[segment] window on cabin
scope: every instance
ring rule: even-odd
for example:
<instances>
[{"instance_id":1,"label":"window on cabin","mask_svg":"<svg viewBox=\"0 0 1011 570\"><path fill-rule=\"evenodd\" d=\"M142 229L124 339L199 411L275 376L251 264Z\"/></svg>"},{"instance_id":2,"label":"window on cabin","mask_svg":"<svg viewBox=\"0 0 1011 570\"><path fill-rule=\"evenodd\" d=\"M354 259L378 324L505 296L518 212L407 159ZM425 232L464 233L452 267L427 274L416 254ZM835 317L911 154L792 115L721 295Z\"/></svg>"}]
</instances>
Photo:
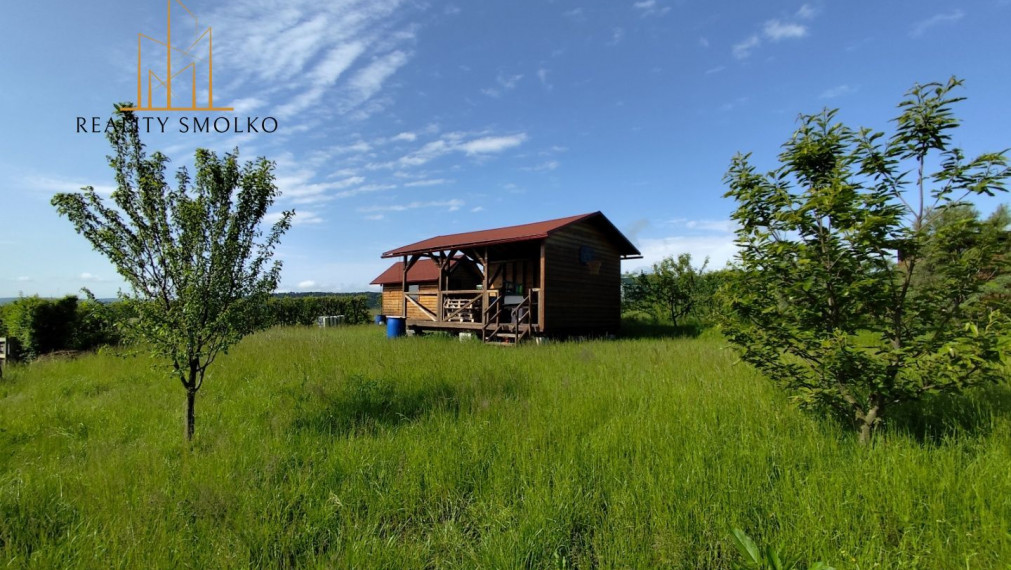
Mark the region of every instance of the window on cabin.
<instances>
[{"instance_id":1,"label":"window on cabin","mask_svg":"<svg viewBox=\"0 0 1011 570\"><path fill-rule=\"evenodd\" d=\"M408 287L408 293L419 293L420 291L420 285L418 284L409 284Z\"/></svg>"}]
</instances>

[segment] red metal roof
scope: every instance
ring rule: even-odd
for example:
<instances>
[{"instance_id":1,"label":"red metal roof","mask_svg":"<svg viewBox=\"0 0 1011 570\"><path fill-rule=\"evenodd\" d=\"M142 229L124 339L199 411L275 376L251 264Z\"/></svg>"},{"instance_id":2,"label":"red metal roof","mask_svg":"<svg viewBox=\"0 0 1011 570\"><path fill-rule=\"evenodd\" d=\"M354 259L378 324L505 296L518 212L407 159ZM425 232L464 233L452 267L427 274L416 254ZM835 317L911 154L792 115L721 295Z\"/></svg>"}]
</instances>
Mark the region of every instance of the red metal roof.
<instances>
[{"instance_id":1,"label":"red metal roof","mask_svg":"<svg viewBox=\"0 0 1011 570\"><path fill-rule=\"evenodd\" d=\"M637 256L641 254L635 247L602 213L598 212L526 224L486 230L438 236L411 244L383 253L382 258L467 248L544 239L553 232L574 223L585 221L592 221L598 223L600 228L611 235L622 256Z\"/></svg>"},{"instance_id":2,"label":"red metal roof","mask_svg":"<svg viewBox=\"0 0 1011 570\"><path fill-rule=\"evenodd\" d=\"M439 267L432 259L424 258L417 261L408 272L407 283L437 282L439 277ZM403 261L397 261L370 283L374 285L398 284L402 284L402 277Z\"/></svg>"}]
</instances>

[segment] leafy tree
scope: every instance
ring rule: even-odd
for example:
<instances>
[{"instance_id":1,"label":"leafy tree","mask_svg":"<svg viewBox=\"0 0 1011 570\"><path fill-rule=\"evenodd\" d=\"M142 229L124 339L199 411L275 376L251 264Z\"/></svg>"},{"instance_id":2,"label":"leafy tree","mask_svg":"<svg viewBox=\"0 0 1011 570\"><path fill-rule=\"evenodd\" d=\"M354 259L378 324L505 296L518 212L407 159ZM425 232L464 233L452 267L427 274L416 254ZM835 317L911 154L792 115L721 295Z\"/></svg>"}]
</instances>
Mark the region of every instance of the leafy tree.
<instances>
[{"instance_id":1,"label":"leafy tree","mask_svg":"<svg viewBox=\"0 0 1011 570\"><path fill-rule=\"evenodd\" d=\"M108 158L116 174L117 187L109 205L89 186L80 193L57 193L51 203L72 222L76 230L111 261L133 292L121 295L137 314L134 332L150 343L153 352L166 358L187 394L185 432L188 442L193 437L195 396L203 385L206 371L218 355L258 326L258 311L278 284L281 262L272 260L274 249L289 226L293 212L284 212L263 237L261 221L279 193L274 183L273 163L263 158L240 166L237 150L220 158L214 153L198 148L195 157L195 180L184 167L177 171L175 189L166 181L165 168L169 158L158 152L148 156L139 135L137 117L117 107L115 126L107 135L115 153Z\"/></svg>"},{"instance_id":2,"label":"leafy tree","mask_svg":"<svg viewBox=\"0 0 1011 570\"><path fill-rule=\"evenodd\" d=\"M642 272L633 276L625 283L625 303L630 308L660 314L670 319L673 324L677 325L679 320L692 313L699 302L704 271L708 263L708 258L697 268L693 266L690 253L682 253L677 258L667 257L654 264L650 273Z\"/></svg>"},{"instance_id":3,"label":"leafy tree","mask_svg":"<svg viewBox=\"0 0 1011 570\"><path fill-rule=\"evenodd\" d=\"M800 117L800 126L778 156L782 166L765 175L757 173L747 154L734 157L725 179L737 207L732 218L738 222L739 268L727 289L732 317L725 322L729 338L743 349L743 358L792 391L802 405L832 410L856 424L862 443L867 441L890 407L932 393L957 391L1000 378L1008 344L1009 323L997 306L973 303L1007 260L979 223L961 218L955 223L942 223L967 196L995 195L1011 174L1005 152L983 154L969 161L951 142L951 133L959 124L951 108L962 99L951 94L962 83L953 77L949 82L916 85L905 94L891 137L867 129L853 130L835 121L835 110Z\"/></svg>"}]
</instances>

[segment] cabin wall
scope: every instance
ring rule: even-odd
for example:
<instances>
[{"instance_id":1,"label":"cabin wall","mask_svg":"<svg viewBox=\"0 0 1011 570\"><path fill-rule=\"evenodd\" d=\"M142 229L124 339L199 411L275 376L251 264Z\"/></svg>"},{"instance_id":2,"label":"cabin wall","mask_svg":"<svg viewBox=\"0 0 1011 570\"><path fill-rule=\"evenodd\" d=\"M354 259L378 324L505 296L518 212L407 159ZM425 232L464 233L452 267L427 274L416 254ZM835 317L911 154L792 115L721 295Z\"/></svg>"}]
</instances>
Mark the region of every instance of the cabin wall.
<instances>
[{"instance_id":1,"label":"cabin wall","mask_svg":"<svg viewBox=\"0 0 1011 570\"><path fill-rule=\"evenodd\" d=\"M522 285L524 292L540 286L539 272L540 266L539 259L534 258L500 262L492 261L489 265L489 275L496 278L489 283L489 289L503 290L508 282L514 286Z\"/></svg>"},{"instance_id":2,"label":"cabin wall","mask_svg":"<svg viewBox=\"0 0 1011 570\"><path fill-rule=\"evenodd\" d=\"M550 235L545 242L545 255L546 259L544 300L545 306L544 331L550 334L599 334L616 332L620 326L621 309L620 304L620 255L616 247L598 230L591 224L579 223L561 229Z\"/></svg>"},{"instance_id":3,"label":"cabin wall","mask_svg":"<svg viewBox=\"0 0 1011 570\"><path fill-rule=\"evenodd\" d=\"M391 285L383 285L382 298L382 314L386 316L403 316L403 298L401 284ZM437 283L424 283L419 286L420 293L429 293L433 295L425 295L420 298L420 303L435 313L437 305ZM429 319L430 317L409 301L407 318Z\"/></svg>"}]
</instances>

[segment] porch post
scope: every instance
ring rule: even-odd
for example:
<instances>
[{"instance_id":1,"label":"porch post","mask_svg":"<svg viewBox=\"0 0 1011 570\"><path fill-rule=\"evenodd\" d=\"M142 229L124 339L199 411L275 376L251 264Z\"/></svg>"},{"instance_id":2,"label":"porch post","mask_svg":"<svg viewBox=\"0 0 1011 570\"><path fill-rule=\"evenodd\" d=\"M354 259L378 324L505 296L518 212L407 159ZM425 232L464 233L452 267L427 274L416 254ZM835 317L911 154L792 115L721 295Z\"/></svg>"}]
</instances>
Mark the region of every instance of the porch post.
<instances>
[{"instance_id":1,"label":"porch post","mask_svg":"<svg viewBox=\"0 0 1011 570\"><path fill-rule=\"evenodd\" d=\"M436 312L437 322L442 322L444 319L444 307L443 292L446 269L448 262L445 257L438 257L436 260L438 264L439 271L437 291L437 305Z\"/></svg>"},{"instance_id":2,"label":"porch post","mask_svg":"<svg viewBox=\"0 0 1011 570\"><path fill-rule=\"evenodd\" d=\"M407 274L409 269L408 262L408 257L405 253L403 257L402 272L402 302L403 308L402 315L406 322L408 306L407 293L408 293L407 286Z\"/></svg>"},{"instance_id":3,"label":"porch post","mask_svg":"<svg viewBox=\"0 0 1011 570\"><path fill-rule=\"evenodd\" d=\"M489 263L487 246L485 247L482 262L482 305L481 318L483 326L487 326L487 313L490 298L488 289L489 287Z\"/></svg>"},{"instance_id":4,"label":"porch post","mask_svg":"<svg viewBox=\"0 0 1011 570\"><path fill-rule=\"evenodd\" d=\"M542 334L545 329L545 322L546 272L546 240L541 242L540 251L539 289L538 310L538 327Z\"/></svg>"}]
</instances>

